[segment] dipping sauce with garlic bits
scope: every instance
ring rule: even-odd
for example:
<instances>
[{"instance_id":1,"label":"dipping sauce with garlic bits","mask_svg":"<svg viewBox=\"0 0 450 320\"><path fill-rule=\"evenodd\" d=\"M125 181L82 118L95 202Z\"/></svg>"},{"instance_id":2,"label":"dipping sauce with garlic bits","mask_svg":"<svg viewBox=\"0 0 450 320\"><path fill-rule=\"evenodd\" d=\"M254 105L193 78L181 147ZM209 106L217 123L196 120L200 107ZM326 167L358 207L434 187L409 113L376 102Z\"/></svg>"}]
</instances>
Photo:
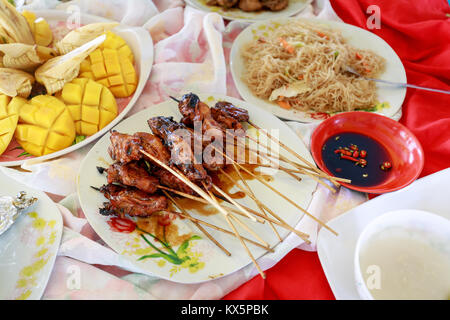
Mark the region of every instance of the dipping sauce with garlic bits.
<instances>
[{"instance_id":1,"label":"dipping sauce with garlic bits","mask_svg":"<svg viewBox=\"0 0 450 320\"><path fill-rule=\"evenodd\" d=\"M391 227L376 234L361 248L359 260L362 274L366 281L366 285L374 299L380 300L393 299L422 299L446 300L450 299L450 253L438 243L434 242L421 231L404 229L400 227Z\"/></svg>"}]
</instances>

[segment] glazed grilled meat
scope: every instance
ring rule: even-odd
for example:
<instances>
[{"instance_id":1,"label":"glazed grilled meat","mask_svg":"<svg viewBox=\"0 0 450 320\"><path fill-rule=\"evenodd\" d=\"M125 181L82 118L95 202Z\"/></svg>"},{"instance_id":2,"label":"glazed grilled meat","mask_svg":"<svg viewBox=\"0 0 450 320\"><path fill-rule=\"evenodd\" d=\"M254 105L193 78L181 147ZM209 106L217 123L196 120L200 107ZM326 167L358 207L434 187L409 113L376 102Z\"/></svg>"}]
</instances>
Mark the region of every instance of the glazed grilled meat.
<instances>
[{"instance_id":1,"label":"glazed grilled meat","mask_svg":"<svg viewBox=\"0 0 450 320\"><path fill-rule=\"evenodd\" d=\"M205 4L212 6L221 6L225 8L230 8L237 4L239 0L210 0Z\"/></svg>"},{"instance_id":2,"label":"glazed grilled meat","mask_svg":"<svg viewBox=\"0 0 450 320\"><path fill-rule=\"evenodd\" d=\"M134 134L141 139L141 145L144 151L150 154L159 159L162 163L168 164L170 159L170 153L159 138L149 133L143 132L139 132Z\"/></svg>"},{"instance_id":3,"label":"glazed grilled meat","mask_svg":"<svg viewBox=\"0 0 450 320\"><path fill-rule=\"evenodd\" d=\"M170 163L175 164L183 173L188 179L194 182L206 181L208 176L206 171L201 164L194 162L194 154L192 150L192 135L188 129L182 124L175 122L172 117L159 117L149 118L148 123L153 133L164 141L171 152L171 156Z\"/></svg>"},{"instance_id":4,"label":"glazed grilled meat","mask_svg":"<svg viewBox=\"0 0 450 320\"><path fill-rule=\"evenodd\" d=\"M157 158L161 161L167 164L169 162L170 156L160 139L151 134L143 132L139 132L132 135L118 133L117 131L113 131L110 138L111 142L108 152L112 159L121 163L127 163L133 161L137 161L146 157L139 150L143 150Z\"/></svg>"},{"instance_id":5,"label":"glazed grilled meat","mask_svg":"<svg viewBox=\"0 0 450 320\"><path fill-rule=\"evenodd\" d=\"M226 9L229 9L233 7L239 7L242 11L250 12L259 11L263 9L267 9L271 11L279 11L284 9L289 5L289 0L210 0L205 3L211 6L220 6Z\"/></svg>"},{"instance_id":6,"label":"glazed grilled meat","mask_svg":"<svg viewBox=\"0 0 450 320\"><path fill-rule=\"evenodd\" d=\"M288 6L289 2L289 0L260 0L260 1L264 7L266 7L272 11L280 11L284 9Z\"/></svg>"},{"instance_id":7,"label":"glazed grilled meat","mask_svg":"<svg viewBox=\"0 0 450 320\"><path fill-rule=\"evenodd\" d=\"M178 105L180 113L182 113L183 118L179 121L187 126L191 126L192 128L195 115L195 109L200 101L199 97L193 93L189 93L182 96L182 98Z\"/></svg>"},{"instance_id":8,"label":"glazed grilled meat","mask_svg":"<svg viewBox=\"0 0 450 320\"><path fill-rule=\"evenodd\" d=\"M126 215L140 217L146 217L150 216L155 212L167 209L168 203L167 198L161 195L150 195L140 190L133 188L120 186L112 184L101 186L100 191L110 202L105 204L105 208L99 210L102 215L108 215L113 214L121 216Z\"/></svg>"},{"instance_id":9,"label":"glazed grilled meat","mask_svg":"<svg viewBox=\"0 0 450 320\"><path fill-rule=\"evenodd\" d=\"M249 115L247 110L234 106L232 103L221 101L217 102L213 108L211 108L211 113L214 119L221 125L223 129L244 130L240 122L247 122L249 119Z\"/></svg>"},{"instance_id":10,"label":"glazed grilled meat","mask_svg":"<svg viewBox=\"0 0 450 320\"><path fill-rule=\"evenodd\" d=\"M180 180L178 178L168 171L164 169L160 168L155 168L152 172L153 175L158 178L161 185L192 195L196 194L195 193L189 186Z\"/></svg>"},{"instance_id":11,"label":"glazed grilled meat","mask_svg":"<svg viewBox=\"0 0 450 320\"><path fill-rule=\"evenodd\" d=\"M108 149L108 153L113 160L123 163L127 163L131 161L139 160L143 157L140 151L141 148L140 143L140 139L136 137L131 135L118 133L117 131L112 131L110 138L111 144Z\"/></svg>"},{"instance_id":12,"label":"glazed grilled meat","mask_svg":"<svg viewBox=\"0 0 450 320\"><path fill-rule=\"evenodd\" d=\"M179 103L179 110L183 117L180 122L181 122L187 126L193 127L195 122L198 121L202 124L202 133L209 131L209 135L213 135L220 136L221 128L220 124L214 119L211 113L211 110L208 105L200 101L199 97L193 93L189 93L184 95ZM204 138L203 143L208 143L211 141L204 141L209 139Z\"/></svg>"},{"instance_id":13,"label":"glazed grilled meat","mask_svg":"<svg viewBox=\"0 0 450 320\"><path fill-rule=\"evenodd\" d=\"M134 187L147 193L151 194L156 192L159 181L156 177L150 175L145 168L141 166L138 162L133 161L125 164L119 163L112 164L107 170L107 180L109 184L116 183L128 186Z\"/></svg>"},{"instance_id":14,"label":"glazed grilled meat","mask_svg":"<svg viewBox=\"0 0 450 320\"><path fill-rule=\"evenodd\" d=\"M240 0L239 3L239 8L244 11L249 12L258 11L262 9L263 7L262 3L258 0Z\"/></svg>"},{"instance_id":15,"label":"glazed grilled meat","mask_svg":"<svg viewBox=\"0 0 450 320\"><path fill-rule=\"evenodd\" d=\"M215 112L220 112L224 115L231 117L240 122L248 122L249 120L249 115L247 110L234 106L232 103L224 101L220 101L215 104L215 106L211 109L213 112L213 116Z\"/></svg>"}]
</instances>

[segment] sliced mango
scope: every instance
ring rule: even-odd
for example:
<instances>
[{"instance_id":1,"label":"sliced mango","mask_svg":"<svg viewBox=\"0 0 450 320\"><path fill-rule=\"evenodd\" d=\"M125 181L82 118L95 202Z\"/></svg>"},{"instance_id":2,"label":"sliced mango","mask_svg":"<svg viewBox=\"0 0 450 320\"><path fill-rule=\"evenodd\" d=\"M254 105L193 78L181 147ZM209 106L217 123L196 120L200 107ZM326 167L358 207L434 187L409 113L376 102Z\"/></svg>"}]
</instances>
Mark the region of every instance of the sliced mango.
<instances>
[{"instance_id":1,"label":"sliced mango","mask_svg":"<svg viewBox=\"0 0 450 320\"><path fill-rule=\"evenodd\" d=\"M0 97L0 156L4 152L11 141L17 126L19 115L18 117L20 107L27 102L26 100L20 97L16 97L12 99L7 96L2 94Z\"/></svg>"},{"instance_id":2,"label":"sliced mango","mask_svg":"<svg viewBox=\"0 0 450 320\"><path fill-rule=\"evenodd\" d=\"M36 15L34 13L27 11L23 11L22 14L26 19L30 27L32 33L34 37L36 44L43 46L47 46L51 44L53 40L53 35L50 27L48 23L45 19L41 18L36 18Z\"/></svg>"},{"instance_id":3,"label":"sliced mango","mask_svg":"<svg viewBox=\"0 0 450 320\"><path fill-rule=\"evenodd\" d=\"M135 92L138 82L138 78L133 64L134 58L133 54L130 48L122 38L115 34L109 31L106 39L96 50L92 52L86 60L81 64L79 77L83 77L92 79L100 83L109 88L115 97L127 97L131 95Z\"/></svg>"},{"instance_id":4,"label":"sliced mango","mask_svg":"<svg viewBox=\"0 0 450 320\"><path fill-rule=\"evenodd\" d=\"M49 95L40 95L35 97L20 107L19 114L19 122L15 134L15 138L25 151L35 156L40 156L52 153L63 149L70 146L73 142L75 138L75 124L70 114L69 110L63 102L57 98Z\"/></svg>"},{"instance_id":5,"label":"sliced mango","mask_svg":"<svg viewBox=\"0 0 450 320\"><path fill-rule=\"evenodd\" d=\"M128 58L131 62L132 63L134 63L134 57L133 53L131 49L123 38L116 34L110 31L109 31L105 34L107 35L106 39L100 46L100 48L105 49L103 48L113 49L117 50L121 58L124 57Z\"/></svg>"},{"instance_id":6,"label":"sliced mango","mask_svg":"<svg viewBox=\"0 0 450 320\"><path fill-rule=\"evenodd\" d=\"M67 106L75 123L76 133L80 135L90 136L101 130L113 120L117 117L118 111L116 100L112 93L106 86L87 78L77 78L65 84L59 97Z\"/></svg>"}]
</instances>

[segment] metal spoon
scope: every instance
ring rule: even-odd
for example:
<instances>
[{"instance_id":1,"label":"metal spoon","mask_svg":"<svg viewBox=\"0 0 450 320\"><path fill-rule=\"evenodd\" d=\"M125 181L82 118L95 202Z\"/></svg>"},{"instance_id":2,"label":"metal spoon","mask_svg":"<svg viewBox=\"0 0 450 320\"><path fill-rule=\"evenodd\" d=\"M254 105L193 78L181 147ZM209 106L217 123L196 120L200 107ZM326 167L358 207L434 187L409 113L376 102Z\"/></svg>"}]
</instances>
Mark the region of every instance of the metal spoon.
<instances>
[{"instance_id":1,"label":"metal spoon","mask_svg":"<svg viewBox=\"0 0 450 320\"><path fill-rule=\"evenodd\" d=\"M357 71L352 68L346 65L345 70L346 71L364 79L376 82L383 83L403 88L408 87L423 90L441 93L448 94L450 94L450 91L437 89L414 85L405 83L395 82L385 80L370 78L364 76L358 73Z\"/></svg>"}]
</instances>

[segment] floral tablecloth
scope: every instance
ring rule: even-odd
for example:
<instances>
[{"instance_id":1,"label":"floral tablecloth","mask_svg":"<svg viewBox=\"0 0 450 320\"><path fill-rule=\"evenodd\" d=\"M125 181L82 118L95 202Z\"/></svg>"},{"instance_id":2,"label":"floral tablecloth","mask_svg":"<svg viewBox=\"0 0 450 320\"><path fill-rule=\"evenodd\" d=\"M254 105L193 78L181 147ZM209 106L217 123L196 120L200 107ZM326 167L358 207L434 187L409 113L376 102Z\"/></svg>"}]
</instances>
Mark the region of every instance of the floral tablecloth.
<instances>
[{"instance_id":1,"label":"floral tablecloth","mask_svg":"<svg viewBox=\"0 0 450 320\"><path fill-rule=\"evenodd\" d=\"M179 284L151 276L138 273L135 267L105 245L87 222L77 200L76 189L76 177L80 163L93 144L63 157L42 163L30 161L21 166L27 171L5 168L0 168L8 175L32 187L48 192L58 205L64 220L64 233L52 275L42 299L220 299L258 274L253 264L225 277L200 284L190 285ZM217 13L205 13L184 5L184 1L172 0L134 0L130 1L110 0L75 0L62 3L55 0L35 0L26 2L24 7L29 10L52 8L64 10L76 5L81 12L101 16L130 25L141 26L151 34L154 42L155 62L149 79L142 94L130 115L167 99L169 95L177 96L188 91L222 93L239 98L229 70L229 54L233 40L246 25L239 22L226 23ZM308 209L314 215L326 221L367 200L367 195L342 188L336 195L319 185ZM312 219L304 218L296 228L311 232L313 242L308 246L295 236L291 235L281 244L275 253L268 254L258 260L264 270L271 268L293 250L299 249L314 251L318 227ZM317 0L310 3L300 16L339 20L328 0ZM308 147L310 135L315 126L293 122L287 122ZM80 277L73 284L74 269ZM344 1L337 1L339 6L345 6ZM319 276L323 278L323 272L319 270ZM233 298L245 298L244 294Z\"/></svg>"}]
</instances>

